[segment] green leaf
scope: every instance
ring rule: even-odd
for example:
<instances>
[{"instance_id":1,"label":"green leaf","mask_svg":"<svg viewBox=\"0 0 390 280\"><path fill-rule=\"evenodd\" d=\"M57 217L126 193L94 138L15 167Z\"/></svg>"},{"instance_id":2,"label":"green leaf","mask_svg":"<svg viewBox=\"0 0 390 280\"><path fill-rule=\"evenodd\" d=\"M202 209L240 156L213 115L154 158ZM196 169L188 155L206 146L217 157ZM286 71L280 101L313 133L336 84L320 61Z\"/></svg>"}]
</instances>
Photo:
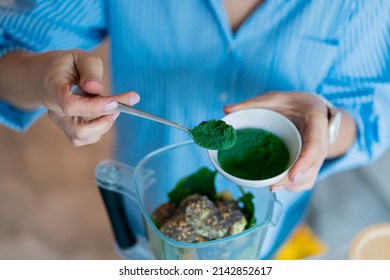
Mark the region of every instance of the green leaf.
<instances>
[{"instance_id":1,"label":"green leaf","mask_svg":"<svg viewBox=\"0 0 390 280\"><path fill-rule=\"evenodd\" d=\"M248 222L248 223L246 227L246 229L248 229L256 225L256 219L254 215L252 215L252 216Z\"/></svg>"},{"instance_id":2,"label":"green leaf","mask_svg":"<svg viewBox=\"0 0 390 280\"><path fill-rule=\"evenodd\" d=\"M162 228L161 227L161 224L159 223L157 219L151 218L153 223L156 227L158 229Z\"/></svg>"},{"instance_id":3,"label":"green leaf","mask_svg":"<svg viewBox=\"0 0 390 280\"><path fill-rule=\"evenodd\" d=\"M248 223L246 227L247 229L254 226L256 223L256 219L254 215L255 210L254 201L253 203L254 196L252 193L248 192L246 193L244 193L242 197L237 200L240 201L243 203L243 208L249 215L249 219Z\"/></svg>"},{"instance_id":4,"label":"green leaf","mask_svg":"<svg viewBox=\"0 0 390 280\"><path fill-rule=\"evenodd\" d=\"M198 194L207 196L210 200L214 200L216 195L216 188L214 182L215 177L217 173L216 171L212 171L207 168L203 167L196 172L187 177L181 179L172 191L168 193L169 202L174 203L176 205L183 199L188 196L194 194Z\"/></svg>"}]
</instances>

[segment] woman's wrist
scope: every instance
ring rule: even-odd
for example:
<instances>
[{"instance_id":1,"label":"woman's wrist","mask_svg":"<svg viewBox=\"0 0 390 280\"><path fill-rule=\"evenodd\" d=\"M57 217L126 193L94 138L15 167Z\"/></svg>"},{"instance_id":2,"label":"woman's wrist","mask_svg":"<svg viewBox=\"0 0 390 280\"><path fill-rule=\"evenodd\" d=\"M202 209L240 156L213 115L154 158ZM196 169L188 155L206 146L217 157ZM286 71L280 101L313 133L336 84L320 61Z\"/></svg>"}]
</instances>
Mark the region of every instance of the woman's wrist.
<instances>
[{"instance_id":1,"label":"woman's wrist","mask_svg":"<svg viewBox=\"0 0 390 280\"><path fill-rule=\"evenodd\" d=\"M334 144L330 144L328 148L327 159L336 158L345 154L355 141L357 130L356 124L354 120L346 111L340 110L341 115L341 119L340 128L336 139Z\"/></svg>"},{"instance_id":2,"label":"woman's wrist","mask_svg":"<svg viewBox=\"0 0 390 280\"><path fill-rule=\"evenodd\" d=\"M46 70L53 54L48 53L34 53L22 51L16 51L7 54L0 59L0 71L2 74L0 78L0 99L14 106L23 110L33 110L38 108L43 105L41 95L40 95L43 91L43 82Z\"/></svg>"},{"instance_id":3,"label":"woman's wrist","mask_svg":"<svg viewBox=\"0 0 390 280\"><path fill-rule=\"evenodd\" d=\"M327 107L328 128L329 136L329 141L328 150L327 154L326 159L336 158L343 155L352 145L356 137L356 125L354 120L347 112L340 109L336 107L326 99L322 96L317 94L312 94L317 98L323 102Z\"/></svg>"}]
</instances>

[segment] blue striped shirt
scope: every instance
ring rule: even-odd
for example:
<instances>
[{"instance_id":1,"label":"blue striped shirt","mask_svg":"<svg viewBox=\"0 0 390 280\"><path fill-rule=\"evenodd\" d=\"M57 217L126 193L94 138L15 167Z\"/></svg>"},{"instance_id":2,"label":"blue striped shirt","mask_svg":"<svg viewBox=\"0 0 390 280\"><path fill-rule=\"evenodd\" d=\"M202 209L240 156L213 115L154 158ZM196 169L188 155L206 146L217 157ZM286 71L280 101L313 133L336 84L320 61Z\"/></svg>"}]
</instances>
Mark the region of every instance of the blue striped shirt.
<instances>
[{"instance_id":1,"label":"blue striped shirt","mask_svg":"<svg viewBox=\"0 0 390 280\"><path fill-rule=\"evenodd\" d=\"M390 31L390 1L338 0L269 0L257 8L235 33L232 32L221 0L167 0L161 1L149 0L117 1L79 0L46 1L37 0L33 8L22 10L0 8L0 55L19 49L37 52L60 49L82 48L88 50L94 48L108 33L111 46L113 93L135 90L141 95L141 101L136 107L191 127L203 120L223 117L222 107L254 97L270 91L283 91L296 90L320 94L339 107L347 111L355 120L358 127L358 135L352 147L343 157L325 162L320 173L320 179L335 173L370 163L383 154L390 144ZM135 165L146 153L155 149L188 138L183 132L152 122L129 116L121 116L117 122L116 159ZM30 112L22 112L3 102L0 106L0 122L16 130L25 130L45 109Z\"/></svg>"}]
</instances>

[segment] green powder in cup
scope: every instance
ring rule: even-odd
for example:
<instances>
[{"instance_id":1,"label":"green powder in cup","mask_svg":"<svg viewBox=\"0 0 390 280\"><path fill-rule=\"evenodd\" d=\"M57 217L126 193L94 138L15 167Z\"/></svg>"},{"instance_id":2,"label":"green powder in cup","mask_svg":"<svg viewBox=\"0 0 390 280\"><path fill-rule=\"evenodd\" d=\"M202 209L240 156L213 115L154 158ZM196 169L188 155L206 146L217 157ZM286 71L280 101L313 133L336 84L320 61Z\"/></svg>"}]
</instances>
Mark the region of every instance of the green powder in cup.
<instances>
[{"instance_id":1,"label":"green powder in cup","mask_svg":"<svg viewBox=\"0 0 390 280\"><path fill-rule=\"evenodd\" d=\"M273 177L285 171L289 162L290 157L289 152L284 142L277 136L267 131L260 129L241 129L237 131L237 143L230 149L218 152L218 160L222 168L231 175L244 179L251 180L261 180Z\"/></svg>"},{"instance_id":2,"label":"green powder in cup","mask_svg":"<svg viewBox=\"0 0 390 280\"><path fill-rule=\"evenodd\" d=\"M195 143L204 148L211 150L225 150L230 148L234 146L237 140L237 135L236 131L232 126L221 120L214 120L204 121L197 126L190 130L193 137Z\"/></svg>"}]
</instances>

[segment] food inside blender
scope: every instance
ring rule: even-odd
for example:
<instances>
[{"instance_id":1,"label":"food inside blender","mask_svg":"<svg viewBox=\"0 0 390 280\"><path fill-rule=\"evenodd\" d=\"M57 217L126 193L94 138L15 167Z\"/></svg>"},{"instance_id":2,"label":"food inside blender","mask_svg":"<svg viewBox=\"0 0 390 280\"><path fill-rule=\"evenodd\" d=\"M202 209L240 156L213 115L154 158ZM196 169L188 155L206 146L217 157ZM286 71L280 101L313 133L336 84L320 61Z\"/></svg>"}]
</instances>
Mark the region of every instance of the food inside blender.
<instances>
[{"instance_id":1,"label":"food inside blender","mask_svg":"<svg viewBox=\"0 0 390 280\"><path fill-rule=\"evenodd\" d=\"M193 243L204 242L218 239L239 233L255 224L254 212L253 195L242 191L242 197L236 200L233 197L230 192L223 192L217 193L214 183L215 173L206 168L202 168L195 173L180 180L174 189L168 195L170 201L161 205L152 213L152 219L157 228L168 237L178 241Z\"/></svg>"}]
</instances>

